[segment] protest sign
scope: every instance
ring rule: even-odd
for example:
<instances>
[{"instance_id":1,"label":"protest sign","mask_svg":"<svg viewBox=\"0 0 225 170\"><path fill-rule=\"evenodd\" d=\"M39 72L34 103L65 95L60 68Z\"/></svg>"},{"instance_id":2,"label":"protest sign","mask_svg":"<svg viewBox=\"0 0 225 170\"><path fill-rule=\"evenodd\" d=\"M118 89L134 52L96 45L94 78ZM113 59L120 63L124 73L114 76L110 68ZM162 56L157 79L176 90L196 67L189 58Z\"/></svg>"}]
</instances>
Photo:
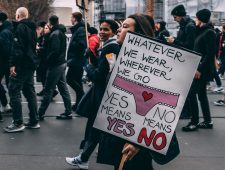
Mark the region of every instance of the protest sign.
<instances>
[{"instance_id":1,"label":"protest sign","mask_svg":"<svg viewBox=\"0 0 225 170\"><path fill-rule=\"evenodd\" d=\"M172 137L185 101L195 73L201 57L196 53L183 49L168 45L152 39L132 33L128 33L123 44L105 92L103 99L99 108L97 117L94 124L94 127L142 146L163 154L166 154Z\"/></svg>"}]
</instances>

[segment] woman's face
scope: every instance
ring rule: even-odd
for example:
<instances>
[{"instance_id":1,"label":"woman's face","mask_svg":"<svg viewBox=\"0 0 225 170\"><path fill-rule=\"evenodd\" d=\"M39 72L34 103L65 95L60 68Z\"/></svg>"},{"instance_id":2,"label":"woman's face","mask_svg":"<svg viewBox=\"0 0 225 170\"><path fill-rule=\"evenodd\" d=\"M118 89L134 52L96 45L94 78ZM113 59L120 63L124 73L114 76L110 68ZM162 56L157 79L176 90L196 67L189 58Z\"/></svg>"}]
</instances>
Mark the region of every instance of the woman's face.
<instances>
[{"instance_id":1,"label":"woman's face","mask_svg":"<svg viewBox=\"0 0 225 170\"><path fill-rule=\"evenodd\" d=\"M50 31L50 27L47 25L45 25L44 30L44 34L48 34Z\"/></svg>"},{"instance_id":2,"label":"woman's face","mask_svg":"<svg viewBox=\"0 0 225 170\"><path fill-rule=\"evenodd\" d=\"M111 28L109 24L105 22L103 22L102 24L101 22L99 36L101 41L105 41L109 39L109 38L114 36L114 33L113 33Z\"/></svg>"},{"instance_id":3,"label":"woman's face","mask_svg":"<svg viewBox=\"0 0 225 170\"><path fill-rule=\"evenodd\" d=\"M135 20L131 18L127 18L122 24L122 26L118 29L117 38L117 42L120 44L122 44L125 38L127 32L129 31L134 32L135 30Z\"/></svg>"}]
</instances>

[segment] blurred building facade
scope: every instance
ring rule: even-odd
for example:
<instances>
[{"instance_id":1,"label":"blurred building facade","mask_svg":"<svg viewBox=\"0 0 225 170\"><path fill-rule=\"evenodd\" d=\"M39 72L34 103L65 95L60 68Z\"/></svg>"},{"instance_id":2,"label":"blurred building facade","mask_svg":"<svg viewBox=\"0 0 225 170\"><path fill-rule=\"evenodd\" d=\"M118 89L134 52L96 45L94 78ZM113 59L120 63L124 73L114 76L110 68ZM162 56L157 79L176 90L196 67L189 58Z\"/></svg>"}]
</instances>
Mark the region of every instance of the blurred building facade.
<instances>
[{"instance_id":1,"label":"blurred building facade","mask_svg":"<svg viewBox=\"0 0 225 170\"><path fill-rule=\"evenodd\" d=\"M148 0L94 0L94 5L93 24L94 26L98 26L98 24L99 20L106 19L124 20L127 16L128 16L135 13L146 13L147 9L147 7L146 5ZM157 20L161 20L165 18L164 16L165 6L165 0L155 0L154 3L154 9L155 13L154 14L154 18Z\"/></svg>"},{"instance_id":2,"label":"blurred building facade","mask_svg":"<svg viewBox=\"0 0 225 170\"><path fill-rule=\"evenodd\" d=\"M169 29L174 29L177 27L177 23L173 21L173 17L170 15L171 11L175 6L179 4L183 4L185 7L188 15L190 15L190 17L195 18L195 15L198 10L205 8L209 9L212 13L211 20L215 25L221 25L225 20L225 0L166 0L165 4L166 8L165 13L165 20L167 21Z\"/></svg>"}]
</instances>

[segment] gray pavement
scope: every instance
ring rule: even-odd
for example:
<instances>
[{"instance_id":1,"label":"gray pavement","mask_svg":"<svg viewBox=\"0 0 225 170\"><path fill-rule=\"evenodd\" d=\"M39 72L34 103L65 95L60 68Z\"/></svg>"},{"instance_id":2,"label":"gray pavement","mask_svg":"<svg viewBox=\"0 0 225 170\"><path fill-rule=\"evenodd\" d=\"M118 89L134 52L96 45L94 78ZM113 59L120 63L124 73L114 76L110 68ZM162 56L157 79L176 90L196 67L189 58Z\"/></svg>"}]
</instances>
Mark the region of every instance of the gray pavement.
<instances>
[{"instance_id":1,"label":"gray pavement","mask_svg":"<svg viewBox=\"0 0 225 170\"><path fill-rule=\"evenodd\" d=\"M79 153L79 146L80 142L83 138L86 120L85 118L77 117L74 113L74 118L71 120L56 120L55 116L63 112L63 105L62 100L58 95L50 106L46 114L48 116L44 121L40 123L41 127L39 130L25 130L24 132L11 134L4 133L0 133L0 170L67 170L78 169L78 168L69 166L65 162L65 156L73 156ZM225 170L225 107L214 106L212 102L222 97L222 94L218 94L208 93L214 124L214 130L199 130L195 132L185 133L181 131L181 127L187 124L188 120L180 120L176 130L180 146L181 152L178 158L165 165L161 166L154 163L155 170ZM113 167L99 164L96 163L96 153L93 153L90 161L89 168L91 170L113 170ZM11 123L11 119L10 115L4 115L4 122L0 124L1 129ZM24 105L24 113L27 113L27 107L25 102ZM40 91L40 86L36 85L37 92ZM28 114L24 114L25 120ZM71 91L72 96L76 95ZM225 81L222 82L225 86ZM73 96L73 101L75 100Z\"/></svg>"}]
</instances>

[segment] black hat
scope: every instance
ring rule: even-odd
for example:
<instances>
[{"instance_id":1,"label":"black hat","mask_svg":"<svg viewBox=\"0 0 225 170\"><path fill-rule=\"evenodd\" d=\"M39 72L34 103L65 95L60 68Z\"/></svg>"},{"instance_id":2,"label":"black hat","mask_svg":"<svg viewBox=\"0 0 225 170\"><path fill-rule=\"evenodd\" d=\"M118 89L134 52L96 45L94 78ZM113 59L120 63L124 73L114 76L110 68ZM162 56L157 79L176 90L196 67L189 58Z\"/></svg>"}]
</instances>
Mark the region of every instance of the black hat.
<instances>
[{"instance_id":1,"label":"black hat","mask_svg":"<svg viewBox=\"0 0 225 170\"><path fill-rule=\"evenodd\" d=\"M211 15L211 14L210 10L206 9L201 9L203 10L199 10L196 14L196 17L201 21L204 23L208 23L210 19Z\"/></svg>"},{"instance_id":2,"label":"black hat","mask_svg":"<svg viewBox=\"0 0 225 170\"><path fill-rule=\"evenodd\" d=\"M186 14L185 7L183 5L179 5L177 6L171 11L171 15L180 16L186 16Z\"/></svg>"},{"instance_id":3,"label":"black hat","mask_svg":"<svg viewBox=\"0 0 225 170\"><path fill-rule=\"evenodd\" d=\"M47 23L44 21L39 21L37 24L38 27L40 27L44 28Z\"/></svg>"},{"instance_id":4,"label":"black hat","mask_svg":"<svg viewBox=\"0 0 225 170\"><path fill-rule=\"evenodd\" d=\"M0 11L0 21L5 22L3 21L7 20L8 17L6 13L2 11Z\"/></svg>"},{"instance_id":5,"label":"black hat","mask_svg":"<svg viewBox=\"0 0 225 170\"><path fill-rule=\"evenodd\" d=\"M54 26L54 25L58 25L59 24L59 20L58 22L59 18L55 15L52 15L49 19L49 23Z\"/></svg>"}]
</instances>

